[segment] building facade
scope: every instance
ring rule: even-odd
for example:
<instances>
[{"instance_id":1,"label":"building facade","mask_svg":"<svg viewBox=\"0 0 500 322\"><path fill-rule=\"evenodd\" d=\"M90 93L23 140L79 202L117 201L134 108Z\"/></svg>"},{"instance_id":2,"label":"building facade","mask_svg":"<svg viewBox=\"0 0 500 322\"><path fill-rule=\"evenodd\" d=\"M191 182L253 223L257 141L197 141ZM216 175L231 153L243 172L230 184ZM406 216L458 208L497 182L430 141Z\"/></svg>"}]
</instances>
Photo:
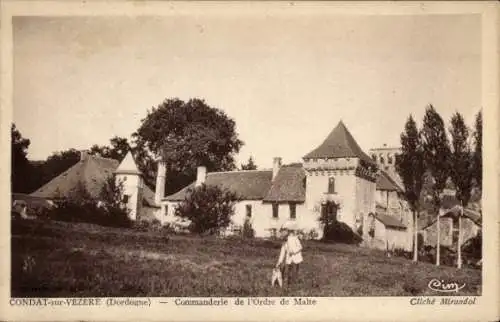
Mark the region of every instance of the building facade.
<instances>
[{"instance_id":1,"label":"building facade","mask_svg":"<svg viewBox=\"0 0 500 322\"><path fill-rule=\"evenodd\" d=\"M254 170L207 173L205 167L199 166L196 181L172 195L164 196L165 181L167 176L165 163L159 159L157 182L156 200L161 207L156 215L162 224L184 227L188 224L175 216L175 209L179 203L183 201L192 189L202 184L215 185L228 189L238 194L241 199L236 204L231 226L226 233L238 233L246 220L250 220L256 236L264 238L273 236L286 224L291 221L305 235L314 238L322 238L323 228L319 220L322 213L327 213L346 225L363 239L363 244L370 247L411 249L412 231L409 227L408 213L401 205L401 189L386 171L380 169L376 161L363 152L343 122L341 121L321 144L303 157L303 162L289 165L282 165L281 158L275 158L271 170ZM385 204L383 208L377 209L378 204ZM384 240L376 243L375 238Z\"/></svg>"}]
</instances>

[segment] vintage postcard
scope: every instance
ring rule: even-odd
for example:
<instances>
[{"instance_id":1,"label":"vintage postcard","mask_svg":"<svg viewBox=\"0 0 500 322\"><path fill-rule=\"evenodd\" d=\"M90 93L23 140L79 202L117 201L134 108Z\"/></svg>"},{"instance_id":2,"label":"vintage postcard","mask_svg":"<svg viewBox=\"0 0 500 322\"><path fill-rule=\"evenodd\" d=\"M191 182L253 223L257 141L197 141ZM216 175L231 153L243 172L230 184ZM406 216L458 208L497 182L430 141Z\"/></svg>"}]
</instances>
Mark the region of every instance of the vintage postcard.
<instances>
[{"instance_id":1,"label":"vintage postcard","mask_svg":"<svg viewBox=\"0 0 500 322\"><path fill-rule=\"evenodd\" d=\"M197 320L486 321L499 320L498 142L498 2L287 2L1 1L2 78L1 137L2 210L0 319L9 321L114 320L170 321Z\"/></svg>"}]
</instances>

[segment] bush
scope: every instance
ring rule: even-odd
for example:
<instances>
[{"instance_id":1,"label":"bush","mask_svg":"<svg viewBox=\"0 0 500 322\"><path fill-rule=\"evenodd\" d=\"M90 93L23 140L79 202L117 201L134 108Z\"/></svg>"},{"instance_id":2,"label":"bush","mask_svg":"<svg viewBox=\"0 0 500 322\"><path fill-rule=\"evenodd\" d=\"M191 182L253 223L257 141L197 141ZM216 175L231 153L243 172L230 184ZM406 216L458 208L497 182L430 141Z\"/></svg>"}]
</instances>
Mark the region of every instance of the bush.
<instances>
[{"instance_id":1,"label":"bush","mask_svg":"<svg viewBox=\"0 0 500 322\"><path fill-rule=\"evenodd\" d=\"M479 231L476 236L468 240L463 244L461 249L462 251L463 262L469 265L476 266L476 264L482 257L482 233L483 232Z\"/></svg>"},{"instance_id":2,"label":"bush","mask_svg":"<svg viewBox=\"0 0 500 322\"><path fill-rule=\"evenodd\" d=\"M175 210L175 216L186 219L190 222L188 227L191 232L199 234L218 234L229 226L231 222L231 218L234 213L234 207L237 197L234 193L216 186L209 186L202 184L201 186L189 190L186 197Z\"/></svg>"},{"instance_id":3,"label":"bush","mask_svg":"<svg viewBox=\"0 0 500 322\"><path fill-rule=\"evenodd\" d=\"M362 238L357 234L346 224L338 221L335 214L329 215L327 211L322 211L319 220L322 225L323 223L323 234L322 241L330 241L342 243L353 244L358 244L362 242ZM334 213L339 211L339 205L331 201L326 204L326 208L332 207L336 208Z\"/></svg>"},{"instance_id":4,"label":"bush","mask_svg":"<svg viewBox=\"0 0 500 322\"><path fill-rule=\"evenodd\" d=\"M402 257L408 259L412 259L413 257L413 252L409 251L404 250L406 249L400 248L395 248L393 251L393 255L398 257Z\"/></svg>"},{"instance_id":5,"label":"bush","mask_svg":"<svg viewBox=\"0 0 500 322\"><path fill-rule=\"evenodd\" d=\"M147 232L148 231L161 231L162 227L161 222L157 219L153 219L152 221L148 221L142 220L138 221L133 224L133 228L139 231Z\"/></svg>"},{"instance_id":6,"label":"bush","mask_svg":"<svg viewBox=\"0 0 500 322\"><path fill-rule=\"evenodd\" d=\"M243 227L242 232L242 236L245 238L254 238L255 234L255 230L252 227L250 220L247 218L246 217Z\"/></svg>"},{"instance_id":7,"label":"bush","mask_svg":"<svg viewBox=\"0 0 500 322\"><path fill-rule=\"evenodd\" d=\"M331 241L340 243L353 244L359 245L362 241L362 237L357 234L346 224L342 222L336 221L330 225L324 230L323 241Z\"/></svg>"},{"instance_id":8,"label":"bush","mask_svg":"<svg viewBox=\"0 0 500 322\"><path fill-rule=\"evenodd\" d=\"M112 176L104 186L100 194L101 200L97 200L92 197L83 185L79 183L76 190L71 194L69 198L57 200L54 207L45 211L43 215L50 219L54 220L70 222L81 222L113 227L132 227L132 222L129 218L126 206L121 199L121 192L123 188L121 184L116 184Z\"/></svg>"}]
</instances>

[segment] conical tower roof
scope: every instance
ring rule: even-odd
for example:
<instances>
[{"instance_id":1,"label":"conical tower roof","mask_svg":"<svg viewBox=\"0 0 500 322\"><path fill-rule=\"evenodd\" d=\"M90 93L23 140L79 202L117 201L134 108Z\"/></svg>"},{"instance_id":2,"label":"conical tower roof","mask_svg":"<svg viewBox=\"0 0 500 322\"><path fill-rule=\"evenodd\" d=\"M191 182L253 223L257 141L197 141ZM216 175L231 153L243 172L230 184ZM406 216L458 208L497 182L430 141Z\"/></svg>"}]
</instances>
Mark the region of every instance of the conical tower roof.
<instances>
[{"instance_id":1,"label":"conical tower roof","mask_svg":"<svg viewBox=\"0 0 500 322\"><path fill-rule=\"evenodd\" d=\"M356 157L369 163L374 165L374 161L365 153L361 149L343 122L341 120L338 124L322 143L322 144L304 156L304 159L317 158L343 158Z\"/></svg>"},{"instance_id":2,"label":"conical tower roof","mask_svg":"<svg viewBox=\"0 0 500 322\"><path fill-rule=\"evenodd\" d=\"M117 174L134 174L139 175L141 174L133 157L131 152L129 151L118 167L115 172Z\"/></svg>"}]
</instances>

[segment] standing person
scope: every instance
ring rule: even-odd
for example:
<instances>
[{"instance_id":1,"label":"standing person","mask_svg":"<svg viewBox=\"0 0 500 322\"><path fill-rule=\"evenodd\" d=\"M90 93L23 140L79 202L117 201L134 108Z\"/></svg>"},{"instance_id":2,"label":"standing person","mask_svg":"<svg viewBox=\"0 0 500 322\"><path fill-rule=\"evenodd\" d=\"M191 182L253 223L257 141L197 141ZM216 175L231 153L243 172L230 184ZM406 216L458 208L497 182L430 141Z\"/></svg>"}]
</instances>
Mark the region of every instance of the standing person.
<instances>
[{"instance_id":1,"label":"standing person","mask_svg":"<svg viewBox=\"0 0 500 322\"><path fill-rule=\"evenodd\" d=\"M299 268L299 264L303 261L302 252L302 246L300 241L293 228L287 228L287 235L286 239L282 245L279 258L276 267L278 268L285 264L284 271L284 279L286 279L288 285L296 282L298 278Z\"/></svg>"}]
</instances>

